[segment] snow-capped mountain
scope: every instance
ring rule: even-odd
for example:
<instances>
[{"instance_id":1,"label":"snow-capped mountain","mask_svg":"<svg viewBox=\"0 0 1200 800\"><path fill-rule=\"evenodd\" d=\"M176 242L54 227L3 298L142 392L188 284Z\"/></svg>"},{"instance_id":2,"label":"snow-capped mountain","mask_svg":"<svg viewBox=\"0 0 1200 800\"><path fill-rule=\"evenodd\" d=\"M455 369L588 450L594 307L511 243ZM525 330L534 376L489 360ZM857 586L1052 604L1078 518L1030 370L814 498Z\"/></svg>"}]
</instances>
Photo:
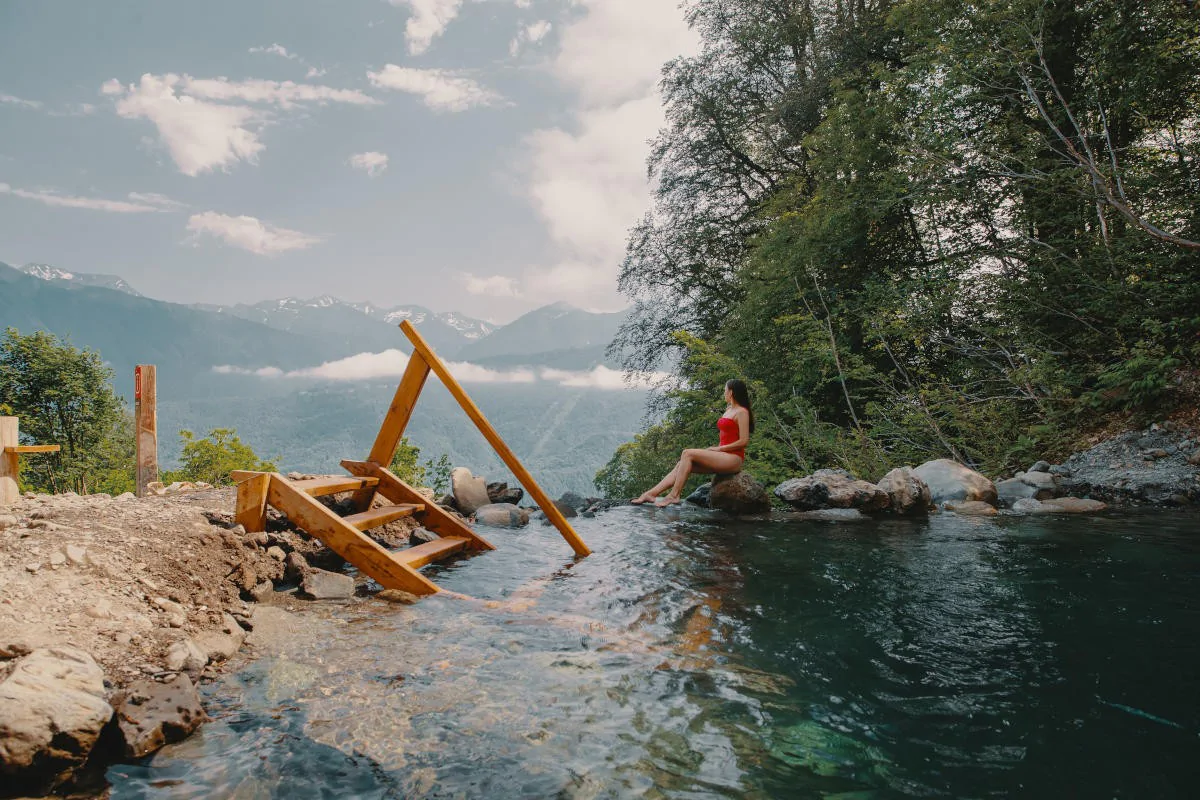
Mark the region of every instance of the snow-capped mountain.
<instances>
[{"instance_id":1,"label":"snow-capped mountain","mask_svg":"<svg viewBox=\"0 0 1200 800\"><path fill-rule=\"evenodd\" d=\"M143 296L123 279L114 275L71 272L51 265L36 263L28 263L18 269L24 273L46 281L70 283L80 285L112 289L138 297Z\"/></svg>"}]
</instances>

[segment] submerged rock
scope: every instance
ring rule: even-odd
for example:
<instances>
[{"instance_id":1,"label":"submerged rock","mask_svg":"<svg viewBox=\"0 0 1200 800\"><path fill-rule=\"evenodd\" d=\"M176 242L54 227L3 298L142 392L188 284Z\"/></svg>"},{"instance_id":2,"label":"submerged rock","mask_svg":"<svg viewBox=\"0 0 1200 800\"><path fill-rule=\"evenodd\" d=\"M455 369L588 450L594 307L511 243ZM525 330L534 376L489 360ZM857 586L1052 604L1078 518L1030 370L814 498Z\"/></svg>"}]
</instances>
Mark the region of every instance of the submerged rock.
<instances>
[{"instance_id":1,"label":"submerged rock","mask_svg":"<svg viewBox=\"0 0 1200 800\"><path fill-rule=\"evenodd\" d=\"M997 509L992 505L982 501L972 500L949 503L945 505L946 509L963 516L993 516L998 513Z\"/></svg>"},{"instance_id":2,"label":"submerged rock","mask_svg":"<svg viewBox=\"0 0 1200 800\"><path fill-rule=\"evenodd\" d=\"M854 508L869 512L882 510L890 505L889 494L877 486L866 481L858 480L845 470L835 469L821 469L806 477L789 479L780 484L775 490L775 495L796 509L802 511L830 508Z\"/></svg>"},{"instance_id":3,"label":"submerged rock","mask_svg":"<svg viewBox=\"0 0 1200 800\"><path fill-rule=\"evenodd\" d=\"M208 718L203 709L197 690L188 676L179 674L162 683L143 680L131 684L113 698L118 730L122 736L124 755L128 758L140 758L153 752L170 743L180 741L188 736Z\"/></svg>"},{"instance_id":4,"label":"submerged rock","mask_svg":"<svg viewBox=\"0 0 1200 800\"><path fill-rule=\"evenodd\" d=\"M35 650L17 661L8 677L0 685L0 776L4 794L42 794L68 779L84 764L102 729L112 717L113 709L105 699L104 677L100 668L88 653L69 647L55 647Z\"/></svg>"},{"instance_id":5,"label":"submerged rock","mask_svg":"<svg viewBox=\"0 0 1200 800\"><path fill-rule=\"evenodd\" d=\"M932 496L928 485L909 467L900 467L890 471L878 482L877 487L888 496L890 509L895 513L903 515L917 515L927 513L932 501Z\"/></svg>"},{"instance_id":6,"label":"submerged rock","mask_svg":"<svg viewBox=\"0 0 1200 800\"><path fill-rule=\"evenodd\" d=\"M709 497L710 507L735 515L761 513L771 510L770 498L764 486L747 473L740 472L733 475L718 475L714 477Z\"/></svg>"},{"instance_id":7,"label":"submerged rock","mask_svg":"<svg viewBox=\"0 0 1200 800\"><path fill-rule=\"evenodd\" d=\"M494 503L479 508L475 514L475 523L485 525L512 528L522 527L529 522L529 512L512 504L504 503Z\"/></svg>"},{"instance_id":8,"label":"submerged rock","mask_svg":"<svg viewBox=\"0 0 1200 800\"><path fill-rule=\"evenodd\" d=\"M871 518L855 508L828 508L808 511L797 512L788 518L818 521L843 522L857 522L866 521Z\"/></svg>"},{"instance_id":9,"label":"submerged rock","mask_svg":"<svg viewBox=\"0 0 1200 800\"><path fill-rule=\"evenodd\" d=\"M1017 513L1028 514L1074 513L1093 513L1104 510L1108 507L1106 503L1097 500L1067 497L1042 501L1030 498L1020 500L1013 504L1012 510Z\"/></svg>"},{"instance_id":10,"label":"submerged rock","mask_svg":"<svg viewBox=\"0 0 1200 800\"><path fill-rule=\"evenodd\" d=\"M464 467L455 467L451 473L451 484L456 509L468 517L478 509L491 503L484 478L473 475L470 470Z\"/></svg>"},{"instance_id":11,"label":"submerged rock","mask_svg":"<svg viewBox=\"0 0 1200 800\"><path fill-rule=\"evenodd\" d=\"M980 501L994 506L998 500L996 488L992 481L981 474L950 459L937 459L921 465L914 470L915 474L928 485L934 504L958 503L966 501Z\"/></svg>"}]
</instances>

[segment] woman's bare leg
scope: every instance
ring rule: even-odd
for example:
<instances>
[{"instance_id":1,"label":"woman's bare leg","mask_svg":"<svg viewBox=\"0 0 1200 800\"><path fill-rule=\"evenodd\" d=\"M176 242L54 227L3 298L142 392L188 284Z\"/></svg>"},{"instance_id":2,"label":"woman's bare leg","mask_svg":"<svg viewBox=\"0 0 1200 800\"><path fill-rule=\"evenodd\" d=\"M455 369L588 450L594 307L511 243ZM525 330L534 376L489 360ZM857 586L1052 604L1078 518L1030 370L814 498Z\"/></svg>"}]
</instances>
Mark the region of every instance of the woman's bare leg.
<instances>
[{"instance_id":1,"label":"woman's bare leg","mask_svg":"<svg viewBox=\"0 0 1200 800\"><path fill-rule=\"evenodd\" d=\"M739 471L743 460L734 454L711 450L690 449L684 451L674 472L675 480L670 492L664 497L654 502L658 507L680 503L683 488L691 473L721 473Z\"/></svg>"},{"instance_id":2,"label":"woman's bare leg","mask_svg":"<svg viewBox=\"0 0 1200 800\"><path fill-rule=\"evenodd\" d=\"M678 462L676 466L656 485L638 497L631 501L634 504L644 504L655 500L660 493L676 483L676 472L679 468Z\"/></svg>"}]
</instances>

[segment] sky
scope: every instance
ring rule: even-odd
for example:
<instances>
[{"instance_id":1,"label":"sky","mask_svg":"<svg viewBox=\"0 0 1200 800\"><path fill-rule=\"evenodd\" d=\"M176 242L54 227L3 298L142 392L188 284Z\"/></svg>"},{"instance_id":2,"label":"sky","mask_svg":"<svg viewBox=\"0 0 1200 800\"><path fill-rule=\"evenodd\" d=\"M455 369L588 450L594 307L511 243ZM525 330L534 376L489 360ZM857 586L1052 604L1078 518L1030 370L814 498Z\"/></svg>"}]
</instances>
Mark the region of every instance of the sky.
<instances>
[{"instance_id":1,"label":"sky","mask_svg":"<svg viewBox=\"0 0 1200 800\"><path fill-rule=\"evenodd\" d=\"M698 48L676 0L209 0L205 2L10 0L0 3L0 262L47 263L70 271L119 274L145 295L174 302L227 304L326 294L385 307L412 303L504 323L535 307L560 300L591 310L615 310L630 304L615 288L627 231L649 209L648 144L663 122L657 84L662 63Z\"/></svg>"}]
</instances>

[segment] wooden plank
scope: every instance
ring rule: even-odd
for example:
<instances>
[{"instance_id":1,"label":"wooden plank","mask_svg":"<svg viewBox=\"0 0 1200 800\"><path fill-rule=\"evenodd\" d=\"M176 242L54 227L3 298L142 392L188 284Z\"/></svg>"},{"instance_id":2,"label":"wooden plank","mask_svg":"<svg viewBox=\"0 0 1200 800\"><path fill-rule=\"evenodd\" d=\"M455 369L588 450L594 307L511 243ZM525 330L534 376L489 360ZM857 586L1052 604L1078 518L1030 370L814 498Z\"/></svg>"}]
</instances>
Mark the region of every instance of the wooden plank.
<instances>
[{"instance_id":1,"label":"wooden plank","mask_svg":"<svg viewBox=\"0 0 1200 800\"><path fill-rule=\"evenodd\" d=\"M19 497L19 455L14 452L9 452L9 448L19 446L19 419L14 416L0 416L0 506L12 505Z\"/></svg>"},{"instance_id":2,"label":"wooden plank","mask_svg":"<svg viewBox=\"0 0 1200 800\"><path fill-rule=\"evenodd\" d=\"M322 476L317 478L294 480L290 481L293 486L300 489L310 496L316 497L375 487L379 481L374 478L361 478L349 476Z\"/></svg>"},{"instance_id":3,"label":"wooden plank","mask_svg":"<svg viewBox=\"0 0 1200 800\"><path fill-rule=\"evenodd\" d=\"M7 453L22 454L45 453L60 452L60 445L19 445L17 446L8 446L3 449Z\"/></svg>"},{"instance_id":4,"label":"wooden plank","mask_svg":"<svg viewBox=\"0 0 1200 800\"><path fill-rule=\"evenodd\" d=\"M146 485L159 480L157 442L156 366L151 365L138 365L135 369L135 404L136 494L140 497L147 495Z\"/></svg>"},{"instance_id":5,"label":"wooden plank","mask_svg":"<svg viewBox=\"0 0 1200 800\"><path fill-rule=\"evenodd\" d=\"M367 460L379 464L385 468L389 467L414 409L418 397L430 372L430 366L421 355L414 353L410 358Z\"/></svg>"},{"instance_id":6,"label":"wooden plank","mask_svg":"<svg viewBox=\"0 0 1200 800\"><path fill-rule=\"evenodd\" d=\"M459 537L445 537L401 551L395 555L397 560L414 569L418 569L430 563L442 560L465 549L470 540Z\"/></svg>"},{"instance_id":7,"label":"wooden plank","mask_svg":"<svg viewBox=\"0 0 1200 800\"><path fill-rule=\"evenodd\" d=\"M399 504L374 508L367 511L348 515L342 518L347 523L361 531L370 530L401 518L411 516L415 513L424 509L424 504Z\"/></svg>"},{"instance_id":8,"label":"wooden plank","mask_svg":"<svg viewBox=\"0 0 1200 800\"><path fill-rule=\"evenodd\" d=\"M399 589L422 596L438 593L439 588L419 573L401 563L381 546L343 520L322 504L294 487L280 475L272 473L268 491L268 503L287 515L292 522L323 542L335 552L385 588Z\"/></svg>"},{"instance_id":9,"label":"wooden plank","mask_svg":"<svg viewBox=\"0 0 1200 800\"><path fill-rule=\"evenodd\" d=\"M237 494L235 512L235 522L242 525L247 532L258 532L265 531L267 515L267 505L268 489L271 477L270 473L255 473L237 484Z\"/></svg>"},{"instance_id":10,"label":"wooden plank","mask_svg":"<svg viewBox=\"0 0 1200 800\"><path fill-rule=\"evenodd\" d=\"M231 480L235 483L239 483L251 477L258 475L269 475L272 473L254 471L238 470L233 470L230 472Z\"/></svg>"},{"instance_id":11,"label":"wooden plank","mask_svg":"<svg viewBox=\"0 0 1200 800\"><path fill-rule=\"evenodd\" d=\"M378 492L393 503L423 503L427 506L421 516L421 522L424 527L443 537L457 537L466 538L471 541L471 549L480 550L493 550L497 548L456 517L429 500L414 488L401 480L388 470L371 462L344 460L340 463L345 469L355 475L377 477L379 481Z\"/></svg>"},{"instance_id":12,"label":"wooden plank","mask_svg":"<svg viewBox=\"0 0 1200 800\"><path fill-rule=\"evenodd\" d=\"M413 344L415 354L420 354L443 384L447 388L497 453L579 557L588 556L591 552L566 519L521 463L429 346L408 320L403 320L399 326Z\"/></svg>"}]
</instances>

